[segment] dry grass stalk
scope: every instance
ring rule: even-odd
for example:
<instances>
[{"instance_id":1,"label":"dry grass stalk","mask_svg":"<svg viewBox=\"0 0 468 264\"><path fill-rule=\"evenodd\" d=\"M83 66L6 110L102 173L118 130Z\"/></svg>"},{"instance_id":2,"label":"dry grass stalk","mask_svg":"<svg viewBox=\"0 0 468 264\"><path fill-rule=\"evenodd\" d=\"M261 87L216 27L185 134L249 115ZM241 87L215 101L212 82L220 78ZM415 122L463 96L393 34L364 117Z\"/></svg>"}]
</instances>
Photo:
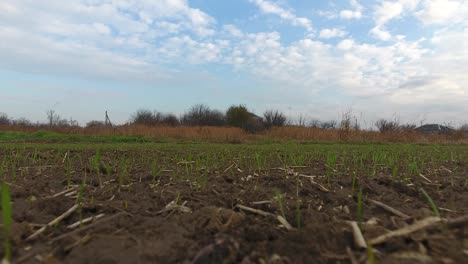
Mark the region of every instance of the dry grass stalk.
<instances>
[{"instance_id":1,"label":"dry grass stalk","mask_svg":"<svg viewBox=\"0 0 468 264\"><path fill-rule=\"evenodd\" d=\"M365 240L357 222L355 221L348 221L347 223L350 225L353 231L353 235L355 244L357 248L364 249L368 248L367 247L367 244Z\"/></svg>"},{"instance_id":2,"label":"dry grass stalk","mask_svg":"<svg viewBox=\"0 0 468 264\"><path fill-rule=\"evenodd\" d=\"M69 216L75 211L77 210L79 206L76 203L74 206L69 209L64 213L50 222L46 225L38 230L26 239L26 241L30 241L35 239L47 229L47 228L57 224L61 221Z\"/></svg>"},{"instance_id":3,"label":"dry grass stalk","mask_svg":"<svg viewBox=\"0 0 468 264\"><path fill-rule=\"evenodd\" d=\"M370 203L371 203L387 211L405 219L411 218L409 215L405 214L402 212L381 202L375 200L369 199Z\"/></svg>"},{"instance_id":4,"label":"dry grass stalk","mask_svg":"<svg viewBox=\"0 0 468 264\"><path fill-rule=\"evenodd\" d=\"M124 212L119 212L119 213L97 221L91 224L84 227L79 228L70 232L59 236L54 238L48 242L50 244L63 239L70 236L77 234L80 232L85 231L94 227L100 224L114 219L123 215L128 215Z\"/></svg>"},{"instance_id":5,"label":"dry grass stalk","mask_svg":"<svg viewBox=\"0 0 468 264\"><path fill-rule=\"evenodd\" d=\"M257 209L252 208L241 205L236 205L236 207L242 210L250 212L256 214L268 217L269 216L274 216L273 214Z\"/></svg>"},{"instance_id":6,"label":"dry grass stalk","mask_svg":"<svg viewBox=\"0 0 468 264\"><path fill-rule=\"evenodd\" d=\"M276 217L279 222L289 231L295 230L294 229L285 218L279 215L276 216Z\"/></svg>"},{"instance_id":7,"label":"dry grass stalk","mask_svg":"<svg viewBox=\"0 0 468 264\"><path fill-rule=\"evenodd\" d=\"M276 219L289 231L294 230L294 229L284 217L270 213L257 209L252 208L241 205L236 205L236 207L242 210L267 217L272 217Z\"/></svg>"},{"instance_id":8,"label":"dry grass stalk","mask_svg":"<svg viewBox=\"0 0 468 264\"><path fill-rule=\"evenodd\" d=\"M66 227L69 229L73 229L79 227L80 225L89 223L97 219L99 219L105 216L105 214L100 214L98 215L86 218L80 221L74 223Z\"/></svg>"},{"instance_id":9,"label":"dry grass stalk","mask_svg":"<svg viewBox=\"0 0 468 264\"><path fill-rule=\"evenodd\" d=\"M73 186L72 188L65 190L61 192L55 194L49 197L50 198L55 198L60 196L66 194L71 191L75 189L74 188Z\"/></svg>"},{"instance_id":10,"label":"dry grass stalk","mask_svg":"<svg viewBox=\"0 0 468 264\"><path fill-rule=\"evenodd\" d=\"M429 217L417 222L413 224L400 229L392 231L388 233L375 238L370 240L368 244L375 245L380 244L385 242L393 238L406 236L410 234L433 226L438 223L442 222L442 219L438 217Z\"/></svg>"},{"instance_id":11,"label":"dry grass stalk","mask_svg":"<svg viewBox=\"0 0 468 264\"><path fill-rule=\"evenodd\" d=\"M359 264L359 263L350 247L346 247L346 252L349 258L351 263L354 264Z\"/></svg>"},{"instance_id":12,"label":"dry grass stalk","mask_svg":"<svg viewBox=\"0 0 468 264\"><path fill-rule=\"evenodd\" d=\"M59 127L55 128L33 127L5 126L0 126L0 131L36 132L40 130L45 130L65 134L83 135L104 136L141 136L155 138L166 138L185 139L189 140L196 139L205 139L220 142L238 142L267 139L280 141L287 140L291 140L325 142L335 142L339 141L354 142L390 142L413 143L468 143L467 137L456 137L449 135L425 135L412 131L408 131L396 133L382 133L375 131L353 130L347 131L346 137L342 137L342 132L338 129L325 129L308 127L294 126L276 127L261 133L253 135L246 132L238 128L226 127L192 127L180 126L176 127L166 126L157 126L153 127L141 125L124 125L111 128L107 127L92 127L88 128L72 127Z\"/></svg>"}]
</instances>

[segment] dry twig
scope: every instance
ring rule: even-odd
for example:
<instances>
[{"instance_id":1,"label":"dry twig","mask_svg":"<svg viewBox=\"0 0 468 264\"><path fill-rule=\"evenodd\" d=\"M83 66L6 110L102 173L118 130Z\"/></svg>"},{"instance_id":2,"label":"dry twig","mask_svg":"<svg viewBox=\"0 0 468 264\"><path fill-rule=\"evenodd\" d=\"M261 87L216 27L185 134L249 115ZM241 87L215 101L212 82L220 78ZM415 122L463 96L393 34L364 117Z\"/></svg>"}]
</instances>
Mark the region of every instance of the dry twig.
<instances>
[{"instance_id":1,"label":"dry twig","mask_svg":"<svg viewBox=\"0 0 468 264\"><path fill-rule=\"evenodd\" d=\"M392 238L405 236L420 230L425 229L434 225L441 222L442 220L441 218L437 217L429 217L410 225L400 229L389 232L388 233L375 238L370 240L368 244L375 245L383 243Z\"/></svg>"},{"instance_id":2,"label":"dry twig","mask_svg":"<svg viewBox=\"0 0 468 264\"><path fill-rule=\"evenodd\" d=\"M347 223L352 227L354 240L356 247L363 249L367 248L367 246L366 242L364 238L357 222L353 221L348 221Z\"/></svg>"},{"instance_id":3,"label":"dry twig","mask_svg":"<svg viewBox=\"0 0 468 264\"><path fill-rule=\"evenodd\" d=\"M56 218L46 225L38 230L26 239L26 241L30 241L35 239L47 229L47 227L53 226L54 225L58 223L73 213L79 206L76 203L74 206L69 209L64 213L58 217Z\"/></svg>"},{"instance_id":4,"label":"dry twig","mask_svg":"<svg viewBox=\"0 0 468 264\"><path fill-rule=\"evenodd\" d=\"M411 218L409 215L407 215L400 211L381 202L375 200L369 199L370 202L375 205L380 207L385 210L394 214L398 216L406 219Z\"/></svg>"},{"instance_id":5,"label":"dry twig","mask_svg":"<svg viewBox=\"0 0 468 264\"><path fill-rule=\"evenodd\" d=\"M69 229L73 229L78 227L82 224L85 224L93 221L97 219L101 218L105 216L105 214L98 214L100 215L93 216L74 223L66 227Z\"/></svg>"}]
</instances>

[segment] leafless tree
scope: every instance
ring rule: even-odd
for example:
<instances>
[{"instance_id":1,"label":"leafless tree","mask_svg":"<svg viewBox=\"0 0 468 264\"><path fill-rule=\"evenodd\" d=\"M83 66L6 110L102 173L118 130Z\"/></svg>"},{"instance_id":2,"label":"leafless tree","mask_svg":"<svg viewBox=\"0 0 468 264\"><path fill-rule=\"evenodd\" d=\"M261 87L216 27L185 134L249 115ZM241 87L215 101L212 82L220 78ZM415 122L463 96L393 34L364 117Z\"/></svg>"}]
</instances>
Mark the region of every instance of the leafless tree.
<instances>
[{"instance_id":1,"label":"leafless tree","mask_svg":"<svg viewBox=\"0 0 468 264\"><path fill-rule=\"evenodd\" d=\"M287 120L286 116L281 112L277 110L266 110L264 114L264 123L266 127L267 128L284 126Z\"/></svg>"},{"instance_id":2,"label":"leafless tree","mask_svg":"<svg viewBox=\"0 0 468 264\"><path fill-rule=\"evenodd\" d=\"M338 122L335 120L328 120L330 121L325 121L320 124L320 127L323 129L336 129L337 127Z\"/></svg>"},{"instance_id":3,"label":"leafless tree","mask_svg":"<svg viewBox=\"0 0 468 264\"><path fill-rule=\"evenodd\" d=\"M47 111L47 118L50 129L51 128L61 123L61 119L59 115L53 110L52 109Z\"/></svg>"},{"instance_id":4,"label":"leafless tree","mask_svg":"<svg viewBox=\"0 0 468 264\"><path fill-rule=\"evenodd\" d=\"M3 113L0 113L0 125L10 125L11 121L7 115Z\"/></svg>"},{"instance_id":5,"label":"leafless tree","mask_svg":"<svg viewBox=\"0 0 468 264\"><path fill-rule=\"evenodd\" d=\"M399 120L392 120L380 119L375 122L375 125L379 130L382 133L397 132L401 130L401 126L398 121Z\"/></svg>"}]
</instances>

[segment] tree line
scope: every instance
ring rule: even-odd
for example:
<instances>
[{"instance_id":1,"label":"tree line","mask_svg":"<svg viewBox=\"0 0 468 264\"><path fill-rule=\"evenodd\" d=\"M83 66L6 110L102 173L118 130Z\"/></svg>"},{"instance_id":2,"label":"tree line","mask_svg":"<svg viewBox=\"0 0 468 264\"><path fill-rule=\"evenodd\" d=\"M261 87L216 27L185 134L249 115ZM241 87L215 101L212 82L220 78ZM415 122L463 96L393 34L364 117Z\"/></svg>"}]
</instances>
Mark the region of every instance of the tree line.
<instances>
[{"instance_id":1,"label":"tree line","mask_svg":"<svg viewBox=\"0 0 468 264\"><path fill-rule=\"evenodd\" d=\"M145 109L141 109L132 114L128 121L125 125L166 126L221 126L238 127L250 132L256 132L275 127L280 127L288 125L325 129L356 130L361 130L358 120L350 110L342 114L342 118L339 122L335 120L323 121L314 119L308 120L301 115L298 119L294 120L287 118L285 114L278 110L268 110L264 112L262 116L258 116L249 111L245 105L232 105L225 111L210 108L209 106L202 104L198 104L189 108L186 112L179 116L172 113L166 113ZM25 118L14 119L10 118L4 113L0 113L0 126L34 127L45 128L68 127L80 127L76 120L63 118L53 110L46 111L47 117L47 123L33 123L29 120ZM389 133L411 131L418 127L414 124L401 124L396 118L388 120L386 119L379 119L374 124L377 129L382 133ZM107 126L105 121L95 120L86 123L87 128ZM460 131L468 131L468 123L459 127Z\"/></svg>"}]
</instances>

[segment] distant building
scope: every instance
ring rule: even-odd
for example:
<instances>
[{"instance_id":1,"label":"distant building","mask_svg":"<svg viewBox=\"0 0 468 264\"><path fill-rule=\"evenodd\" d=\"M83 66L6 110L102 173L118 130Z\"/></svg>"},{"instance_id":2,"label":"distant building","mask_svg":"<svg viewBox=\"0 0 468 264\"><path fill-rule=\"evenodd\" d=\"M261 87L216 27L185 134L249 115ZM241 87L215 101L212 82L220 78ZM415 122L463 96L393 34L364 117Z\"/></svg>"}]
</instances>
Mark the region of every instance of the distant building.
<instances>
[{"instance_id":1,"label":"distant building","mask_svg":"<svg viewBox=\"0 0 468 264\"><path fill-rule=\"evenodd\" d=\"M247 122L244 126L244 129L249 132L253 133L261 131L265 128L263 120L263 118L256 115L250 112L248 112L249 116L249 120Z\"/></svg>"},{"instance_id":2,"label":"distant building","mask_svg":"<svg viewBox=\"0 0 468 264\"><path fill-rule=\"evenodd\" d=\"M444 134L448 134L454 132L454 129L450 128L450 127L437 124L427 124L414 129L417 131L421 133L428 134L437 134L441 135Z\"/></svg>"},{"instance_id":3,"label":"distant building","mask_svg":"<svg viewBox=\"0 0 468 264\"><path fill-rule=\"evenodd\" d=\"M251 119L256 121L257 122L263 123L263 118L254 114L255 113L248 112L249 115Z\"/></svg>"}]
</instances>

